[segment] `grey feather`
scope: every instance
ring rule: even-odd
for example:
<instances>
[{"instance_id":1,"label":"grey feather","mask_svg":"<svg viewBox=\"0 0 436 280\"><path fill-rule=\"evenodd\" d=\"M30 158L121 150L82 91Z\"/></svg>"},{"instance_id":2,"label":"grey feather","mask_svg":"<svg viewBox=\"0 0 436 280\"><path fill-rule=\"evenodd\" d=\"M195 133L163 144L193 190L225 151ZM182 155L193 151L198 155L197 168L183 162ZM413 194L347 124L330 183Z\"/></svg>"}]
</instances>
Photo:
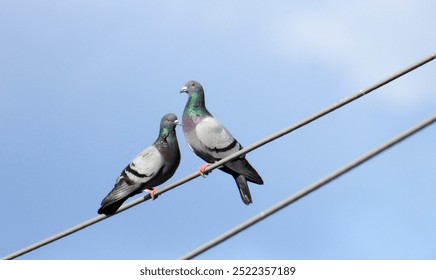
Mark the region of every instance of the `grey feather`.
<instances>
[{"instance_id":1,"label":"grey feather","mask_svg":"<svg viewBox=\"0 0 436 280\"><path fill-rule=\"evenodd\" d=\"M115 213L122 204L130 197L140 193L146 189L152 190L155 187L163 183L173 176L180 162L180 153L175 128L178 123L177 117L173 114L166 114L161 120L158 139L153 144L141 152L121 173L117 179L114 187L102 201L98 213L109 215Z\"/></svg>"},{"instance_id":2,"label":"grey feather","mask_svg":"<svg viewBox=\"0 0 436 280\"><path fill-rule=\"evenodd\" d=\"M241 145L223 125L216 119L212 115L207 109L205 103L204 89L201 84L195 81L188 81L181 90L181 92L187 93L189 97L183 113L183 131L187 142L191 150L198 156L209 163L213 163L230 155L242 149ZM263 184L263 180L257 172L243 156L231 161L223 165L220 169L225 172L233 176L238 187L243 201L246 205L252 203L251 195L247 184L247 180L257 184Z\"/></svg>"}]
</instances>

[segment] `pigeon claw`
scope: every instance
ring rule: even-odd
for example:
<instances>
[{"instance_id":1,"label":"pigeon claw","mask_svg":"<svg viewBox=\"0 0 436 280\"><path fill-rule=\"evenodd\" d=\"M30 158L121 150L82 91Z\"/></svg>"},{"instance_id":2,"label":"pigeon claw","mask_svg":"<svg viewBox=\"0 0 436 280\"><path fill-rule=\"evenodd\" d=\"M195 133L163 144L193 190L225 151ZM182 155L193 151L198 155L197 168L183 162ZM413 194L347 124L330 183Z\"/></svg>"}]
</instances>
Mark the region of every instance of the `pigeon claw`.
<instances>
[{"instance_id":1,"label":"pigeon claw","mask_svg":"<svg viewBox=\"0 0 436 280\"><path fill-rule=\"evenodd\" d=\"M205 169L212 164L208 163L205 163L207 164L203 164L201 167L200 165L199 172L200 173L202 177L206 177L211 171L206 171Z\"/></svg>"},{"instance_id":2,"label":"pigeon claw","mask_svg":"<svg viewBox=\"0 0 436 280\"><path fill-rule=\"evenodd\" d=\"M149 193L149 194L152 199L153 200L154 200L158 197L157 196L155 193L157 189L155 188L151 189L153 190L145 189L144 191L148 193Z\"/></svg>"}]
</instances>

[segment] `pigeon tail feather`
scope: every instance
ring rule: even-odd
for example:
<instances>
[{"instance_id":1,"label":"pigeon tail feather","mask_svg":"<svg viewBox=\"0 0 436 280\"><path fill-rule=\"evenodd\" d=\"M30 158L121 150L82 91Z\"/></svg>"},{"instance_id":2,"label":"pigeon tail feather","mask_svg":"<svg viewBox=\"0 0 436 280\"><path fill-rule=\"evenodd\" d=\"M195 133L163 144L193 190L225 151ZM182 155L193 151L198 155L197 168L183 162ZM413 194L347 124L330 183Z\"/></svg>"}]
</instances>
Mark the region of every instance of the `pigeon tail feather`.
<instances>
[{"instance_id":1,"label":"pigeon tail feather","mask_svg":"<svg viewBox=\"0 0 436 280\"><path fill-rule=\"evenodd\" d=\"M237 175L239 176L234 176L235 181L236 181L241 198L244 203L244 204L248 205L252 203L251 193L250 192L249 187L248 187L246 178L242 175Z\"/></svg>"},{"instance_id":2,"label":"pigeon tail feather","mask_svg":"<svg viewBox=\"0 0 436 280\"><path fill-rule=\"evenodd\" d=\"M263 185L263 180L257 172L245 158L241 158L228 162L224 164L224 168L220 168L224 171L231 174L236 173L242 175L250 182L255 183L261 185Z\"/></svg>"},{"instance_id":3,"label":"pigeon tail feather","mask_svg":"<svg viewBox=\"0 0 436 280\"><path fill-rule=\"evenodd\" d=\"M98 215L99 214L111 215L115 213L128 198L127 196L126 198L112 202L104 203L106 204L102 205L98 211Z\"/></svg>"},{"instance_id":4,"label":"pigeon tail feather","mask_svg":"<svg viewBox=\"0 0 436 280\"><path fill-rule=\"evenodd\" d=\"M122 204L130 197L138 193L137 188L135 188L128 182L124 176L120 176L111 192L102 200L100 209L97 212L100 214L104 214L109 215L115 213Z\"/></svg>"}]
</instances>

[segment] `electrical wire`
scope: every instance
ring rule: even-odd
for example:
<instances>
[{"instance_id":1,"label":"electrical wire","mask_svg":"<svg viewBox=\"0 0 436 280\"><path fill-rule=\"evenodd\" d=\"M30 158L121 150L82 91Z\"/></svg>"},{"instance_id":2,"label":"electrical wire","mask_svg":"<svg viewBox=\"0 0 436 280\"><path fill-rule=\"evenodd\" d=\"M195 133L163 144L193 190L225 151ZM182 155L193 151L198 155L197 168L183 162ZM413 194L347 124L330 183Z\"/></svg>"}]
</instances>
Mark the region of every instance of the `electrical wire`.
<instances>
[{"instance_id":1,"label":"electrical wire","mask_svg":"<svg viewBox=\"0 0 436 280\"><path fill-rule=\"evenodd\" d=\"M416 133L427 127L436 121L436 115L433 116L408 130L382 145L364 155L352 162L316 182L301 190L295 194L280 202L250 219L226 232L213 240L201 246L180 258L183 260L189 260L199 255L241 232L247 229L257 223L269 217L273 214L281 210L307 195L318 189L341 176L388 149Z\"/></svg>"},{"instance_id":2,"label":"electrical wire","mask_svg":"<svg viewBox=\"0 0 436 280\"><path fill-rule=\"evenodd\" d=\"M231 160L246 154L293 131L298 129L332 112L349 103L354 101L363 96L385 85L414 70L428 63L436 58L436 53L435 53L401 70L365 89L361 90L357 93L349 97L344 99L333 105L297 123L255 143L227 157L208 166L205 170L207 172L211 171ZM121 206L115 214L108 216L100 215L90 219L80 224L27 247L3 257L2 259L13 259L60 239L101 221L126 210L150 199L148 194L142 197ZM187 176L156 191L155 195L159 195L188 182L200 176L198 171Z\"/></svg>"}]
</instances>

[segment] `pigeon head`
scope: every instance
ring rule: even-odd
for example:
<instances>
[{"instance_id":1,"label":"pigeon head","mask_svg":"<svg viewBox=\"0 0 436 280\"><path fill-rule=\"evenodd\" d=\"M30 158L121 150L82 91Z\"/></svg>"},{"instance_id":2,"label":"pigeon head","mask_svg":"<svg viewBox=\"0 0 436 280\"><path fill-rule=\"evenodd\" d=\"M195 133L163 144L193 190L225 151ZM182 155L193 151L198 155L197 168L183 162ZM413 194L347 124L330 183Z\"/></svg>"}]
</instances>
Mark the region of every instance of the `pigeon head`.
<instances>
[{"instance_id":1,"label":"pigeon head","mask_svg":"<svg viewBox=\"0 0 436 280\"><path fill-rule=\"evenodd\" d=\"M174 142L177 142L176 135L176 131L175 127L179 124L179 122L175 114L170 113L165 115L164 115L161 120L160 126L160 130L158 138L155 143L159 143L160 147L158 147L158 149L163 147L166 148L171 144Z\"/></svg>"},{"instance_id":2,"label":"pigeon head","mask_svg":"<svg viewBox=\"0 0 436 280\"><path fill-rule=\"evenodd\" d=\"M161 127L166 128L173 128L177 125L179 125L179 122L176 115L172 113L167 113L169 114L164 115L161 120Z\"/></svg>"},{"instance_id":3,"label":"pigeon head","mask_svg":"<svg viewBox=\"0 0 436 280\"><path fill-rule=\"evenodd\" d=\"M191 80L187 82L185 84L180 91L180 93L186 93L189 95L191 95L193 93L204 93L202 85L199 82Z\"/></svg>"}]
</instances>

